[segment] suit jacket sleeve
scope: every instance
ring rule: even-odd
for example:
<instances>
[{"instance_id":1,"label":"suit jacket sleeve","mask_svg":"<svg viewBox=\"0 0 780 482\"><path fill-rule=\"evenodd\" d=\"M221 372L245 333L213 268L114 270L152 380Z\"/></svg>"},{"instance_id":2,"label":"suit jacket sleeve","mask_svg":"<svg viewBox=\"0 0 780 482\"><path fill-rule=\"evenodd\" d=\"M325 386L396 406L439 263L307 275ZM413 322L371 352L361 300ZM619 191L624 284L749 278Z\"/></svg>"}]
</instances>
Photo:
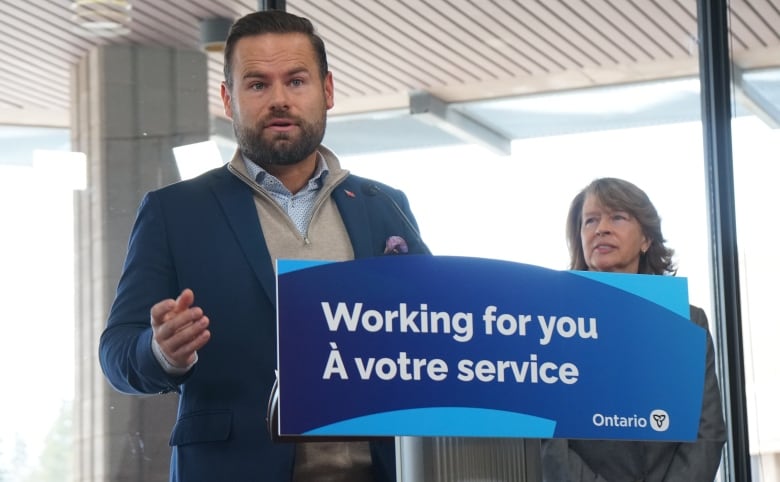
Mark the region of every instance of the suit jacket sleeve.
<instances>
[{"instance_id":1,"label":"suit jacket sleeve","mask_svg":"<svg viewBox=\"0 0 780 482\"><path fill-rule=\"evenodd\" d=\"M178 390L178 385L188 376L174 377L166 374L154 356L151 346L152 336L150 321L150 309L152 304L162 300L159 293L167 293L170 298L176 297L176 278L169 251L160 205L154 193L148 193L142 201L131 234L123 272L119 282L115 301L111 308L106 327L100 339L99 351L101 367L110 384L121 392L139 394L161 393Z\"/></svg>"}]
</instances>

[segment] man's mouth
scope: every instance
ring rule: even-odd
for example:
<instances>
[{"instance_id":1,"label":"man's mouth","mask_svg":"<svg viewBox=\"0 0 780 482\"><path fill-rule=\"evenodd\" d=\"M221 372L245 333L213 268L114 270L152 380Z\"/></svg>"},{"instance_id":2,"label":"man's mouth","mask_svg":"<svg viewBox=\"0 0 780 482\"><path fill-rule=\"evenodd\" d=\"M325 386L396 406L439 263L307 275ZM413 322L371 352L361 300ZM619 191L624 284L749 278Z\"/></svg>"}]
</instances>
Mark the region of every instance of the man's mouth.
<instances>
[{"instance_id":1,"label":"man's mouth","mask_svg":"<svg viewBox=\"0 0 780 482\"><path fill-rule=\"evenodd\" d=\"M273 119L265 124L265 128L276 131L289 131L297 125L292 119L282 118L276 118L278 119Z\"/></svg>"}]
</instances>

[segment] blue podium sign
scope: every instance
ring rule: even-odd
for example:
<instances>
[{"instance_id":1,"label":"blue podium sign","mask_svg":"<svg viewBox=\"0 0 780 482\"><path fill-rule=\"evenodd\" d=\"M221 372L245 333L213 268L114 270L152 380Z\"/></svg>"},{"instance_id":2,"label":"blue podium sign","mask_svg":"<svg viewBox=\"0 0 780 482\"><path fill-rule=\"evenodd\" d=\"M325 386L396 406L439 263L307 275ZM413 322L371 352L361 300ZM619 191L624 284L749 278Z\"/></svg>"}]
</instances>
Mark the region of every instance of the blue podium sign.
<instances>
[{"instance_id":1,"label":"blue podium sign","mask_svg":"<svg viewBox=\"0 0 780 482\"><path fill-rule=\"evenodd\" d=\"M525 264L478 258L435 256L388 256L339 263L281 260L277 264L279 421L280 435L315 436L441 436L573 438L695 441L703 397L706 332L690 321L685 278L552 270Z\"/></svg>"}]
</instances>

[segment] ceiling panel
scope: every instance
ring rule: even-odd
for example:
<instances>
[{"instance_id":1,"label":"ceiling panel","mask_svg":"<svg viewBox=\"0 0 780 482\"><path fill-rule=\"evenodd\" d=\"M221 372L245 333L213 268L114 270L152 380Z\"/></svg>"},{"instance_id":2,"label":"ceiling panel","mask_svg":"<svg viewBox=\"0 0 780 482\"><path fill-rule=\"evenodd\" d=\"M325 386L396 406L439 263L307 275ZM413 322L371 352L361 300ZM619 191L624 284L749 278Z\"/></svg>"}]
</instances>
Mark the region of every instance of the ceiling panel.
<instances>
[{"instance_id":1,"label":"ceiling panel","mask_svg":"<svg viewBox=\"0 0 780 482\"><path fill-rule=\"evenodd\" d=\"M336 85L337 104L331 115L408 107L408 94L414 91L427 91L448 102L463 102L696 74L696 0L514 0L287 0L287 10L311 18L325 40ZM258 2L245 0L131 0L129 32L115 38L95 36L75 24L70 0L0 0L0 123L67 126L70 101L70 67L95 46L108 43L129 43L199 49L199 20L219 16L234 19L257 8ZM780 65L780 0L732 0L733 57L745 69ZM216 116L223 112L217 88L222 78L222 55L209 53L210 109Z\"/></svg>"}]
</instances>

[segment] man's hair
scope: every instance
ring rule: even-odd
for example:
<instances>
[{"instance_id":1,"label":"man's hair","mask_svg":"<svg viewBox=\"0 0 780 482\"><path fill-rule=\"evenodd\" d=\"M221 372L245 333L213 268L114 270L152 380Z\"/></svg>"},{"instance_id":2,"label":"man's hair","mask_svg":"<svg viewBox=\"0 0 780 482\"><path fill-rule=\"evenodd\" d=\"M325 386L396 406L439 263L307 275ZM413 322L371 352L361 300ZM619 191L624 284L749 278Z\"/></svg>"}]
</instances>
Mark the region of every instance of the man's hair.
<instances>
[{"instance_id":1,"label":"man's hair","mask_svg":"<svg viewBox=\"0 0 780 482\"><path fill-rule=\"evenodd\" d=\"M624 180L615 178L601 178L595 180L578 193L572 201L568 213L566 227L567 243L570 255L570 270L588 270L582 246L581 228L582 224L582 211L586 196L593 195L603 206L616 211L625 211L637 220L646 238L651 241L648 251L640 256L639 274L675 274L676 270L673 261L674 251L666 246L661 229L661 219L646 193L634 184Z\"/></svg>"},{"instance_id":2,"label":"man's hair","mask_svg":"<svg viewBox=\"0 0 780 482\"><path fill-rule=\"evenodd\" d=\"M227 38L224 53L224 77L228 88L232 88L233 83L232 76L232 58L236 43L244 37L266 34L278 34L299 33L308 36L318 61L320 78L324 79L328 72L327 58L323 40L315 33L312 23L307 19L279 10L269 10L251 13L235 21L231 27Z\"/></svg>"}]
</instances>

